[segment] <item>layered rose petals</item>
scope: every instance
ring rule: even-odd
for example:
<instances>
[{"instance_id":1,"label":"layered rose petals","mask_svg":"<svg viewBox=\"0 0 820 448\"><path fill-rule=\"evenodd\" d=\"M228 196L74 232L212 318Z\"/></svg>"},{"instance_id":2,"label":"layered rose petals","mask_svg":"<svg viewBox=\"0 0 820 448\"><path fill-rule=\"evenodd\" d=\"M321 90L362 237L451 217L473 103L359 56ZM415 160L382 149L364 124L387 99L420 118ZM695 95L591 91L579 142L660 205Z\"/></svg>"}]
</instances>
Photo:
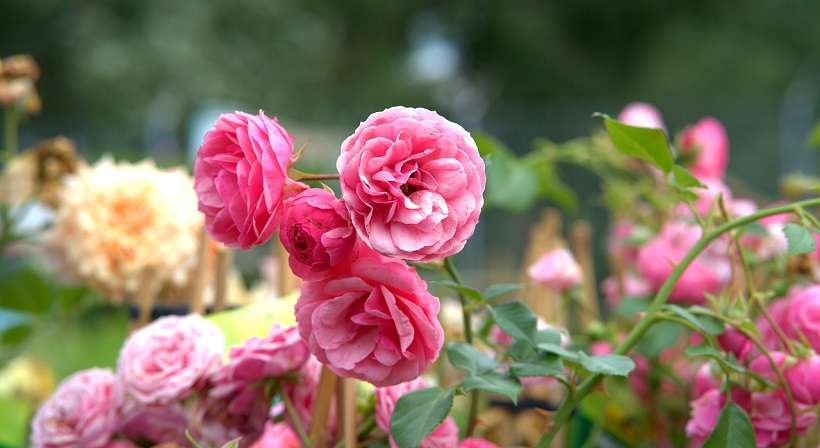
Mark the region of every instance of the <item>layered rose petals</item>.
<instances>
[{"instance_id":1,"label":"layered rose petals","mask_svg":"<svg viewBox=\"0 0 820 448\"><path fill-rule=\"evenodd\" d=\"M483 162L472 137L462 127L443 118L435 112L420 108L393 107L371 115L343 142L341 154L337 161L342 193L358 236L375 250L383 254L409 260L422 261L439 260L460 251L475 229L483 203L483 193L486 182Z\"/></svg>"},{"instance_id":2,"label":"layered rose petals","mask_svg":"<svg viewBox=\"0 0 820 448\"><path fill-rule=\"evenodd\" d=\"M230 246L236 246L246 249L256 245L265 243L276 229L277 211L282 201L286 185L292 182L288 179L287 174L293 151L292 138L275 118L269 118L261 111L256 116L241 112L222 114L204 137L204 141L198 152L194 168L195 186L199 202L199 209L205 216L206 227L210 235L216 240Z\"/></svg>"},{"instance_id":3,"label":"layered rose petals","mask_svg":"<svg viewBox=\"0 0 820 448\"><path fill-rule=\"evenodd\" d=\"M306 282L302 285L301 294L296 306L296 315L300 333L308 343L312 353L340 376L359 378L378 386L393 385L416 378L436 359L443 343L443 330L437 318L439 307L439 300L430 294L425 283L412 268L402 261L382 256L359 243L357 255L346 271L324 280Z\"/></svg>"}]
</instances>

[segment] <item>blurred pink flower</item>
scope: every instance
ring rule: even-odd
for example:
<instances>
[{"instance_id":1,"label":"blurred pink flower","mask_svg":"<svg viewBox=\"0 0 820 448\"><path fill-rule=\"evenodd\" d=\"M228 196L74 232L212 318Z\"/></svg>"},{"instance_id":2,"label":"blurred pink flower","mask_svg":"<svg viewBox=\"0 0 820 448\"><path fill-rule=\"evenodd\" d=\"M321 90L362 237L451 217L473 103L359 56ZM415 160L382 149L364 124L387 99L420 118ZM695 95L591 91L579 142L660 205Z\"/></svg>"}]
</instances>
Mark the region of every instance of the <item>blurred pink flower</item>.
<instances>
[{"instance_id":1,"label":"blurred pink flower","mask_svg":"<svg viewBox=\"0 0 820 448\"><path fill-rule=\"evenodd\" d=\"M120 352L117 372L127 394L137 402L143 404L165 404L188 396L194 387L220 366L224 348L224 336L216 325L198 315L192 314L184 317L170 316L161 318L131 334Z\"/></svg>"},{"instance_id":2,"label":"blurred pink flower","mask_svg":"<svg viewBox=\"0 0 820 448\"><path fill-rule=\"evenodd\" d=\"M795 401L812 406L820 403L820 384L817 380L820 376L820 356L813 354L803 359L795 359L780 351L772 351L768 354L782 372L791 390ZM778 378L768 359L761 354L748 365L751 370L761 376L777 384Z\"/></svg>"},{"instance_id":3,"label":"blurred pink flower","mask_svg":"<svg viewBox=\"0 0 820 448\"><path fill-rule=\"evenodd\" d=\"M359 243L358 253L346 272L327 279L303 283L296 307L296 316L300 333L307 342L312 353L338 375L357 378L379 386L393 385L416 378L437 358L444 339L443 330L438 319L439 300L428 292L426 284L413 269L401 260L385 257Z\"/></svg>"},{"instance_id":4,"label":"blurred pink flower","mask_svg":"<svg viewBox=\"0 0 820 448\"><path fill-rule=\"evenodd\" d=\"M764 448L784 446L788 444L791 425L791 413L785 395L782 390L766 392L756 392L751 394L751 406L749 413L755 432L757 447ZM813 425L817 417L814 411L808 406L797 404L797 412L796 427L798 435L802 435L807 429Z\"/></svg>"},{"instance_id":5,"label":"blurred pink flower","mask_svg":"<svg viewBox=\"0 0 820 448\"><path fill-rule=\"evenodd\" d=\"M690 169L694 175L703 179L712 178L719 179L724 178L729 159L728 138L724 127L716 118L706 117L698 121L695 125L684 130L681 135L681 153L695 155Z\"/></svg>"},{"instance_id":6,"label":"blurred pink flower","mask_svg":"<svg viewBox=\"0 0 820 448\"><path fill-rule=\"evenodd\" d=\"M682 222L668 222L654 238L641 248L638 258L638 270L654 291L658 291L677 265L702 235L700 227ZM671 301L697 304L704 303L706 294L714 294L720 291L729 281L731 274L731 265L725 253L715 246L709 248L691 263L674 287L670 296Z\"/></svg>"},{"instance_id":7,"label":"blurred pink flower","mask_svg":"<svg viewBox=\"0 0 820 448\"><path fill-rule=\"evenodd\" d=\"M694 446L701 446L706 439L710 435L716 424L724 402L724 398L719 389L711 389L701 394L700 397L691 402L692 411L689 420L686 425L686 434L691 440Z\"/></svg>"},{"instance_id":8,"label":"blurred pink flower","mask_svg":"<svg viewBox=\"0 0 820 448\"><path fill-rule=\"evenodd\" d=\"M711 390L719 389L721 384L719 378L715 377L712 371L711 365L707 362L698 369L693 380L693 397L698 398L702 396L707 392Z\"/></svg>"},{"instance_id":9,"label":"blurred pink flower","mask_svg":"<svg viewBox=\"0 0 820 448\"><path fill-rule=\"evenodd\" d=\"M695 209L702 215L707 215L711 212L720 214L720 206L717 199L721 197L727 206L732 203L732 197L730 189L724 184L722 180L714 178L705 178L700 181L707 188L698 188L694 190L699 197L695 203Z\"/></svg>"},{"instance_id":10,"label":"blurred pink flower","mask_svg":"<svg viewBox=\"0 0 820 448\"><path fill-rule=\"evenodd\" d=\"M35 448L72 448L76 447L99 448L106 446L118 427L122 400L122 391L115 375L108 369L91 369L76 373L62 382L56 391L38 410L31 423L31 445Z\"/></svg>"},{"instance_id":11,"label":"blurred pink flower","mask_svg":"<svg viewBox=\"0 0 820 448\"><path fill-rule=\"evenodd\" d=\"M717 336L717 340L721 347L728 352L733 353L738 360L744 361L749 354L752 353L754 347L752 343L744 334L733 328L727 327L721 335Z\"/></svg>"},{"instance_id":12,"label":"blurred pink flower","mask_svg":"<svg viewBox=\"0 0 820 448\"><path fill-rule=\"evenodd\" d=\"M641 102L635 102L627 104L618 116L618 120L629 125L633 126L662 129L666 129L659 110L650 104Z\"/></svg>"},{"instance_id":13,"label":"blurred pink flower","mask_svg":"<svg viewBox=\"0 0 820 448\"><path fill-rule=\"evenodd\" d=\"M462 127L445 119L435 112L420 108L393 107L369 116L343 143L337 166L342 194L359 237L373 249L383 254L408 260L421 261L439 260L459 252L473 233L483 204L483 193L486 181L484 165L473 139Z\"/></svg>"},{"instance_id":14,"label":"blurred pink flower","mask_svg":"<svg viewBox=\"0 0 820 448\"><path fill-rule=\"evenodd\" d=\"M261 111L256 116L241 112L222 114L206 135L197 155L194 171L194 185L199 201L199 209L205 216L206 227L212 238L229 246L236 246L246 249L266 242L276 229L278 209L285 193L286 184L290 183L287 172L291 161L293 150L292 138L275 118L269 118Z\"/></svg>"},{"instance_id":15,"label":"blurred pink flower","mask_svg":"<svg viewBox=\"0 0 820 448\"><path fill-rule=\"evenodd\" d=\"M623 278L623 295L620 291L621 287L618 283L617 279L613 277L609 277L604 280L602 284L602 288L607 305L611 309L616 309L620 303L623 297L630 298L644 298L650 295L652 291L648 283L638 276L631 274L626 274Z\"/></svg>"},{"instance_id":16,"label":"blurred pink flower","mask_svg":"<svg viewBox=\"0 0 820 448\"><path fill-rule=\"evenodd\" d=\"M403 395L416 390L427 388L428 384L421 377L410 381L387 387L380 387L375 390L376 400L376 421L379 428L387 434L391 434L390 424L393 412L398 401ZM458 429L452 417L448 417L425 438L421 441L420 448L450 448L458 445ZM397 447L391 436L390 443L392 448Z\"/></svg>"},{"instance_id":17,"label":"blurred pink flower","mask_svg":"<svg viewBox=\"0 0 820 448\"><path fill-rule=\"evenodd\" d=\"M275 378L297 370L304 364L310 354L306 343L302 340L295 326L287 327L281 327L277 324L272 327L269 335L263 338L253 337L246 340L239 345L231 348L227 363L215 372L211 380L217 389L222 385L227 385L233 383L243 383L248 384L268 378Z\"/></svg>"},{"instance_id":18,"label":"blurred pink flower","mask_svg":"<svg viewBox=\"0 0 820 448\"><path fill-rule=\"evenodd\" d=\"M498 448L497 445L482 438L469 438L463 440L460 444L458 448Z\"/></svg>"},{"instance_id":19,"label":"blurred pink flower","mask_svg":"<svg viewBox=\"0 0 820 448\"><path fill-rule=\"evenodd\" d=\"M298 436L292 428L286 423L275 423L267 422L263 435L253 443L250 448L301 448L301 442Z\"/></svg>"},{"instance_id":20,"label":"blurred pink flower","mask_svg":"<svg viewBox=\"0 0 820 448\"><path fill-rule=\"evenodd\" d=\"M143 406L129 400L124 407L124 411L119 430L122 435L131 440L142 440L153 443L171 442L183 445L188 444L184 432L189 426L189 421L186 410L178 403L156 406Z\"/></svg>"},{"instance_id":21,"label":"blurred pink flower","mask_svg":"<svg viewBox=\"0 0 820 448\"><path fill-rule=\"evenodd\" d=\"M289 254L289 263L293 273L306 280L317 279L326 276L331 268L347 264L356 240L356 234L349 220L348 212L343 202L339 200L329 191L317 188L311 188L286 201L284 209L279 237L283 245Z\"/></svg>"},{"instance_id":22,"label":"blurred pink flower","mask_svg":"<svg viewBox=\"0 0 820 448\"><path fill-rule=\"evenodd\" d=\"M636 227L633 223L625 219L619 219L611 227L607 242L607 249L610 256L615 259L624 264L629 264L633 263L637 256L638 249L637 245L631 244L630 240Z\"/></svg>"},{"instance_id":23,"label":"blurred pink flower","mask_svg":"<svg viewBox=\"0 0 820 448\"><path fill-rule=\"evenodd\" d=\"M540 257L533 265L528 268L528 274L531 279L545 287L555 291L563 292L572 288L580 284L582 277L581 269L569 251L563 248L558 248L550 251Z\"/></svg>"},{"instance_id":24,"label":"blurred pink flower","mask_svg":"<svg viewBox=\"0 0 820 448\"><path fill-rule=\"evenodd\" d=\"M814 284L808 287L802 288L795 287L791 290L786 298L775 302L771 305L770 312L774 320L788 337L799 342L804 338L816 352L820 352L820 284ZM758 324L764 339L768 346L774 348L779 344L774 331L765 319L759 319Z\"/></svg>"},{"instance_id":25,"label":"blurred pink flower","mask_svg":"<svg viewBox=\"0 0 820 448\"><path fill-rule=\"evenodd\" d=\"M612 345L607 341L598 341L591 344L589 348L589 353L595 356L600 356L612 353L613 349Z\"/></svg>"}]
</instances>

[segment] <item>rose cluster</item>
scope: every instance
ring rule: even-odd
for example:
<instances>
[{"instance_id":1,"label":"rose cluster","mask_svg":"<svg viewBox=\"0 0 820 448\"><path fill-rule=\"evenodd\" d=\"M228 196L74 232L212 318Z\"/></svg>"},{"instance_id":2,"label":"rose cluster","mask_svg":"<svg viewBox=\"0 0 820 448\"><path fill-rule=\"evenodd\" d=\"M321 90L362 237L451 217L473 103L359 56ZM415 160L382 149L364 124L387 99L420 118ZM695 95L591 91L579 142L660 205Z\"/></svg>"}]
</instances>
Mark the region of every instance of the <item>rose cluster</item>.
<instances>
[{"instance_id":1,"label":"rose cluster","mask_svg":"<svg viewBox=\"0 0 820 448\"><path fill-rule=\"evenodd\" d=\"M195 164L195 187L210 236L226 245L247 248L266 242L277 230L293 272L304 280L296 310L299 332L313 355L338 375L361 379L382 387L416 379L437 358L445 338L437 317L440 305L416 271L405 261L432 262L459 252L474 231L482 208L486 180L483 163L471 134L435 112L419 108L393 107L371 115L342 143L337 165L341 196L339 200L330 189L310 188L301 182L303 174L289 170L294 158L292 138L275 118L238 112L221 116L206 135Z\"/></svg>"},{"instance_id":2,"label":"rose cluster","mask_svg":"<svg viewBox=\"0 0 820 448\"><path fill-rule=\"evenodd\" d=\"M121 351L116 373L106 369L91 369L77 373L65 380L49 400L41 406L32 422L31 445L36 448L83 447L100 448L129 447L136 443L174 443L187 447L186 429L199 441L219 446L239 436L243 446L285 446L299 446L289 423L282 421L275 424L270 421L271 400L276 390L297 397L313 394L315 384L295 379L309 376L309 351L295 327L283 328L275 326L265 338L252 338L233 348L224 360L224 336L213 323L197 315L164 317L133 333L125 343ZM293 399L294 405L301 415L310 415L312 406L310 401Z\"/></svg>"}]
</instances>

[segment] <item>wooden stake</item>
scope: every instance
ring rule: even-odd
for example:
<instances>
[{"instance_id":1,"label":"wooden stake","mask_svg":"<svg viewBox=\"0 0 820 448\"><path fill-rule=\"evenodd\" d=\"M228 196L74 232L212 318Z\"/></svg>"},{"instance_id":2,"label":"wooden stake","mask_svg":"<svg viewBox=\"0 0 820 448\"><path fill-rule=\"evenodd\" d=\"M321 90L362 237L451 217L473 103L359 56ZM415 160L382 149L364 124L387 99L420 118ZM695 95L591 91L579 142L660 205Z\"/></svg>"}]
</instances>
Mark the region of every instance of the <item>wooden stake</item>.
<instances>
[{"instance_id":1,"label":"wooden stake","mask_svg":"<svg viewBox=\"0 0 820 448\"><path fill-rule=\"evenodd\" d=\"M162 277L156 274L155 270L147 270L143 275L142 287L137 293L135 297L138 308L138 317L136 323L136 328L142 327L151 321L152 310L162 282Z\"/></svg>"},{"instance_id":2,"label":"wooden stake","mask_svg":"<svg viewBox=\"0 0 820 448\"><path fill-rule=\"evenodd\" d=\"M190 312L199 314L203 314L204 310L204 295L208 273L208 269L210 262L210 249L209 251L210 240L203 226L199 238L198 257L197 264L195 268L193 282L190 294Z\"/></svg>"},{"instance_id":3,"label":"wooden stake","mask_svg":"<svg viewBox=\"0 0 820 448\"><path fill-rule=\"evenodd\" d=\"M591 226L585 221L578 221L572 225L570 233L575 257L581 268L583 276L582 289L582 305L579 315L580 319L580 323L584 328L591 320L599 318L600 314L597 297L597 291L591 237Z\"/></svg>"},{"instance_id":4,"label":"wooden stake","mask_svg":"<svg viewBox=\"0 0 820 448\"><path fill-rule=\"evenodd\" d=\"M292 273L288 261L288 254L277 236L273 238L273 255L276 261L278 268L278 278L277 293L280 297L288 294L298 289L302 281Z\"/></svg>"},{"instance_id":5,"label":"wooden stake","mask_svg":"<svg viewBox=\"0 0 820 448\"><path fill-rule=\"evenodd\" d=\"M232 265L233 257L233 253L228 247L223 247L218 250L216 260L215 290L214 303L214 311L220 311L226 308L227 303L228 283Z\"/></svg>"},{"instance_id":6,"label":"wooden stake","mask_svg":"<svg viewBox=\"0 0 820 448\"><path fill-rule=\"evenodd\" d=\"M337 394L336 396L337 414L340 418L341 439L343 443L344 448L357 448L356 395L356 383L354 379L340 377L337 382Z\"/></svg>"},{"instance_id":7,"label":"wooden stake","mask_svg":"<svg viewBox=\"0 0 820 448\"><path fill-rule=\"evenodd\" d=\"M547 209L542 215L541 219L532 227L530 231L528 244L523 262L521 282L524 286L522 293L523 299L533 310L536 314L546 321L559 325L563 325L564 319L562 312L561 302L556 295L532 281L527 274L528 267L535 263L541 256L550 250L563 244L560 237L562 222L561 214L556 209Z\"/></svg>"},{"instance_id":8,"label":"wooden stake","mask_svg":"<svg viewBox=\"0 0 820 448\"><path fill-rule=\"evenodd\" d=\"M314 402L312 420L311 418L310 438L314 448L321 448L325 447L328 435L328 419L332 399L335 394L337 377L333 372L323 365L320 376L320 380L316 398Z\"/></svg>"}]
</instances>

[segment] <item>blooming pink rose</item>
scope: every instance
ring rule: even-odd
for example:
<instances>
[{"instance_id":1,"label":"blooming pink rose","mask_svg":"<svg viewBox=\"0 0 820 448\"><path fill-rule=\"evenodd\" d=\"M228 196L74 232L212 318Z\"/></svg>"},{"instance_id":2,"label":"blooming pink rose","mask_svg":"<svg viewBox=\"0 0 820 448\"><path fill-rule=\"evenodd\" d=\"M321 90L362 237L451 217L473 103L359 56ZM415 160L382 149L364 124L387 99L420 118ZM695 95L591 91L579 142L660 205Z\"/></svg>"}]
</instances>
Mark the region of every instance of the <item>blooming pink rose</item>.
<instances>
[{"instance_id":1,"label":"blooming pink rose","mask_svg":"<svg viewBox=\"0 0 820 448\"><path fill-rule=\"evenodd\" d=\"M633 126L662 129L665 129L661 114L658 109L649 104L641 102L633 102L624 107L618 116L618 120L629 125Z\"/></svg>"},{"instance_id":2,"label":"blooming pink rose","mask_svg":"<svg viewBox=\"0 0 820 448\"><path fill-rule=\"evenodd\" d=\"M820 382L816 381L820 373L820 356L814 354L804 359L795 359L780 351L773 351L768 354L782 372L790 388L795 401L803 404L812 405L820 403ZM765 356L759 355L748 365L751 370L761 376L775 383L779 382L778 378L769 361Z\"/></svg>"},{"instance_id":3,"label":"blooming pink rose","mask_svg":"<svg viewBox=\"0 0 820 448\"><path fill-rule=\"evenodd\" d=\"M698 121L695 125L684 130L681 136L681 153L695 155L691 167L692 174L700 178L714 178L719 179L724 177L728 162L728 138L724 127L716 118L706 117Z\"/></svg>"},{"instance_id":4,"label":"blooming pink rose","mask_svg":"<svg viewBox=\"0 0 820 448\"><path fill-rule=\"evenodd\" d=\"M459 446L459 448L498 448L497 445L482 438L469 438L463 440Z\"/></svg>"},{"instance_id":5,"label":"blooming pink rose","mask_svg":"<svg viewBox=\"0 0 820 448\"><path fill-rule=\"evenodd\" d=\"M654 291L658 291L677 265L702 235L700 227L680 222L668 222L657 236L640 249L638 260L638 270ZM676 284L670 296L671 301L699 304L705 302L705 295L718 293L729 281L731 274L731 266L725 252L709 248L692 262Z\"/></svg>"},{"instance_id":6,"label":"blooming pink rose","mask_svg":"<svg viewBox=\"0 0 820 448\"><path fill-rule=\"evenodd\" d=\"M815 284L805 288L793 288L786 299L774 302L770 311L775 321L787 336L797 341L802 341L804 337L815 351L820 352L820 284ZM778 343L775 333L765 320L761 319L758 324L765 341L769 347L776 347Z\"/></svg>"},{"instance_id":7,"label":"blooming pink rose","mask_svg":"<svg viewBox=\"0 0 820 448\"><path fill-rule=\"evenodd\" d=\"M125 404L119 432L125 437L131 440L142 440L153 443L171 442L181 445L187 445L187 440L184 433L185 429L189 427L189 421L186 411L179 403L157 406L142 406L131 401Z\"/></svg>"},{"instance_id":8,"label":"blooming pink rose","mask_svg":"<svg viewBox=\"0 0 820 448\"><path fill-rule=\"evenodd\" d=\"M187 316L169 316L161 318L131 334L121 350L118 362L118 373L126 392L137 402L143 404L165 404L185 397L191 393L194 386L219 367L223 355L224 337L217 326L198 315L192 314Z\"/></svg>"},{"instance_id":9,"label":"blooming pink rose","mask_svg":"<svg viewBox=\"0 0 820 448\"><path fill-rule=\"evenodd\" d=\"M625 219L620 219L614 223L610 229L607 242L607 251L612 258L624 264L632 264L637 257L638 249L637 245L630 241L635 231L641 229L633 223Z\"/></svg>"},{"instance_id":10,"label":"blooming pink rose","mask_svg":"<svg viewBox=\"0 0 820 448\"><path fill-rule=\"evenodd\" d=\"M701 188L695 189L698 198L694 205L696 210L702 215L707 215L711 212L720 213L720 206L717 199L721 196L725 204L730 204L732 200L731 191L721 180L717 179L703 178L700 182L707 188Z\"/></svg>"},{"instance_id":11,"label":"blooming pink rose","mask_svg":"<svg viewBox=\"0 0 820 448\"><path fill-rule=\"evenodd\" d=\"M254 440L262 434L269 415L271 396L267 394L264 385L257 384L249 385L236 382L225 385L219 385L210 390L206 396L199 396L190 407L191 429L197 440L213 445L220 446L240 436L247 442ZM248 446L244 442L241 446Z\"/></svg>"},{"instance_id":12,"label":"blooming pink rose","mask_svg":"<svg viewBox=\"0 0 820 448\"><path fill-rule=\"evenodd\" d=\"M337 163L343 197L359 237L373 249L383 254L409 260L422 261L439 260L459 252L473 233L481 211L486 180L483 163L473 139L462 127L443 118L435 112L420 108L393 107L370 115L343 144Z\"/></svg>"},{"instance_id":13,"label":"blooming pink rose","mask_svg":"<svg viewBox=\"0 0 820 448\"><path fill-rule=\"evenodd\" d=\"M766 392L756 392L751 394L751 407L749 413L755 432L757 446L763 448L784 446L788 443L791 426L791 414L787 400L782 390ZM797 412L796 425L798 435L804 434L806 430L814 424L817 416L809 406L797 404L796 408Z\"/></svg>"},{"instance_id":14,"label":"blooming pink rose","mask_svg":"<svg viewBox=\"0 0 820 448\"><path fill-rule=\"evenodd\" d=\"M581 269L570 252L564 248L558 248L550 251L540 257L528 270L528 274L530 278L545 287L556 291L563 292L572 288L580 284L582 277Z\"/></svg>"},{"instance_id":15,"label":"blooming pink rose","mask_svg":"<svg viewBox=\"0 0 820 448\"><path fill-rule=\"evenodd\" d=\"M301 442L298 436L292 428L286 423L277 423L267 422L263 435L253 443L250 448L301 448Z\"/></svg>"},{"instance_id":16,"label":"blooming pink rose","mask_svg":"<svg viewBox=\"0 0 820 448\"><path fill-rule=\"evenodd\" d=\"M731 327L727 327L722 334L717 337L717 340L721 347L728 352L733 353L739 361L745 360L752 352L754 347L750 340L742 333Z\"/></svg>"},{"instance_id":17,"label":"blooming pink rose","mask_svg":"<svg viewBox=\"0 0 820 448\"><path fill-rule=\"evenodd\" d=\"M283 198L286 185L292 182L287 175L293 152L292 138L275 118L269 118L261 110L257 116L241 112L223 114L206 134L197 154L194 171L194 185L199 201L199 209L205 216L205 225L210 235L216 240L230 246L236 246L246 249L266 242L276 229L278 209Z\"/></svg>"},{"instance_id":18,"label":"blooming pink rose","mask_svg":"<svg viewBox=\"0 0 820 448\"><path fill-rule=\"evenodd\" d=\"M108 369L88 369L74 374L62 382L56 391L39 409L31 423L31 445L35 448L69 448L77 447L100 448L107 444L116 430L119 422L119 409L122 403L122 391L115 375Z\"/></svg>"},{"instance_id":19,"label":"blooming pink rose","mask_svg":"<svg viewBox=\"0 0 820 448\"><path fill-rule=\"evenodd\" d=\"M597 356L601 356L613 353L613 348L610 342L606 341L596 341L590 345L589 350L591 355Z\"/></svg>"},{"instance_id":20,"label":"blooming pink rose","mask_svg":"<svg viewBox=\"0 0 820 448\"><path fill-rule=\"evenodd\" d=\"M631 274L626 274L623 278L621 286L615 277L609 277L604 280L602 284L602 288L606 302L610 309L616 309L620 303L623 297L630 298L643 298L649 296L652 292L650 287L641 277Z\"/></svg>"},{"instance_id":21,"label":"blooming pink rose","mask_svg":"<svg viewBox=\"0 0 820 448\"><path fill-rule=\"evenodd\" d=\"M286 201L279 236L284 247L289 253L289 264L294 273L304 279L316 279L327 275L330 269L347 263L356 239L355 231L350 223L348 212L343 202L339 200L329 191L317 188L311 188Z\"/></svg>"},{"instance_id":22,"label":"blooming pink rose","mask_svg":"<svg viewBox=\"0 0 820 448\"><path fill-rule=\"evenodd\" d=\"M322 367L321 363L317 361L315 357L310 356L299 372L298 380L294 382L285 382L283 385L284 392L287 393L293 404L299 418L306 428L310 427L313 411L313 407L317 396ZM335 397L332 401L328 418L328 425L332 434L336 429L336 414ZM292 424L290 420L290 416L286 414L288 421Z\"/></svg>"},{"instance_id":23,"label":"blooming pink rose","mask_svg":"<svg viewBox=\"0 0 820 448\"><path fill-rule=\"evenodd\" d=\"M308 343L312 353L338 375L365 380L377 386L388 386L417 378L437 358L443 343L443 330L438 319L439 300L428 292L426 284L413 269L400 260L383 256L359 243L358 253L346 271L327 279L303 283L296 307L296 317L300 333Z\"/></svg>"},{"instance_id":24,"label":"blooming pink rose","mask_svg":"<svg viewBox=\"0 0 820 448\"><path fill-rule=\"evenodd\" d=\"M105 448L140 448L132 442L128 440L114 440L105 445Z\"/></svg>"},{"instance_id":25,"label":"blooming pink rose","mask_svg":"<svg viewBox=\"0 0 820 448\"><path fill-rule=\"evenodd\" d=\"M703 395L691 402L692 412L689 420L686 425L686 434L696 446L700 446L706 439L710 435L716 424L724 402L724 398L719 389L712 389L702 394Z\"/></svg>"},{"instance_id":26,"label":"blooming pink rose","mask_svg":"<svg viewBox=\"0 0 820 448\"><path fill-rule=\"evenodd\" d=\"M266 338L253 337L246 340L240 345L231 348L228 362L213 374L212 382L218 386L237 382L244 383L251 383L268 378L275 378L297 370L304 364L310 354L306 343L302 340L295 326L283 327L275 324Z\"/></svg>"},{"instance_id":27,"label":"blooming pink rose","mask_svg":"<svg viewBox=\"0 0 820 448\"><path fill-rule=\"evenodd\" d=\"M421 377L410 381L386 387L380 387L375 390L376 400L375 418L379 428L387 434L391 434L390 422L396 405L401 396L413 391L427 388L428 384ZM433 430L420 444L420 448L447 448L456 447L458 443L458 429L452 417L448 417ZM397 447L391 436L390 443L392 448Z\"/></svg>"},{"instance_id":28,"label":"blooming pink rose","mask_svg":"<svg viewBox=\"0 0 820 448\"><path fill-rule=\"evenodd\" d=\"M696 398L700 397L710 390L719 389L720 387L720 379L713 374L710 363L705 363L696 372L693 382L693 396Z\"/></svg>"}]
</instances>

